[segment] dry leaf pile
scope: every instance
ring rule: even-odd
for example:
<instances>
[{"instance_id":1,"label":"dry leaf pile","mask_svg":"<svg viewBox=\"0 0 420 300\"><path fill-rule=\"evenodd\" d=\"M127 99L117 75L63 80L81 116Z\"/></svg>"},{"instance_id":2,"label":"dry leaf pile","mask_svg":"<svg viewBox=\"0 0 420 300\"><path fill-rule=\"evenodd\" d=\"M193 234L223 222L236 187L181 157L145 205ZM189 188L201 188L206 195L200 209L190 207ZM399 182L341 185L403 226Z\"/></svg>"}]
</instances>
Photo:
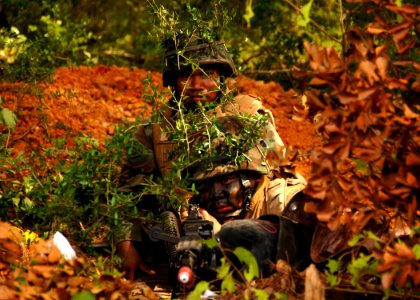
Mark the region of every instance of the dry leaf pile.
<instances>
[{"instance_id":1,"label":"dry leaf pile","mask_svg":"<svg viewBox=\"0 0 420 300\"><path fill-rule=\"evenodd\" d=\"M58 248L53 244L52 240L39 240L28 245L19 229L7 223L0 222L0 299L42 299L46 300L67 299L72 299L73 296L88 297L82 299L125 299L132 284L120 276L106 274L97 269L88 266L87 260L81 257L68 261L64 260Z\"/></svg>"},{"instance_id":2,"label":"dry leaf pile","mask_svg":"<svg viewBox=\"0 0 420 300\"><path fill-rule=\"evenodd\" d=\"M420 64L415 34L419 29L420 9L409 4L397 6L392 0L364 1L372 6L366 13L375 15L375 19L365 30L356 27L349 31L347 37L348 48L342 59L333 48L322 48L306 43L305 47L310 59L311 72L307 96L308 104L319 116L315 129L328 140L322 147L314 152L312 173L307 191L316 201L307 204L305 209L316 214L319 220L336 232L328 236L322 235L325 239L312 249L320 260L324 259L321 247L329 247L329 255L339 252L348 247L347 243L352 236L366 230L372 230L391 244L376 257L385 260L376 271L381 272L383 288L389 288L393 278L399 287L407 284L419 286L420 263L413 250L418 241L412 240L406 244L395 243L396 232L408 233L407 229L419 224L420 146L420 108L418 96L420 91Z\"/></svg>"}]
</instances>

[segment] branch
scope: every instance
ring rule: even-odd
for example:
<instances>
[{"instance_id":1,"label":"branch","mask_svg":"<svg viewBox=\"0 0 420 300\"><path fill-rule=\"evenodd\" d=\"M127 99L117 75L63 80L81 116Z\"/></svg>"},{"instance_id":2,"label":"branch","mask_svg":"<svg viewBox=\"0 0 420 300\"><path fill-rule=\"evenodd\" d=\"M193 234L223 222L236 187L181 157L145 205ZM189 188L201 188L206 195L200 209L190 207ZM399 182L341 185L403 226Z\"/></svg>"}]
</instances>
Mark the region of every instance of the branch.
<instances>
[{"instance_id":1,"label":"branch","mask_svg":"<svg viewBox=\"0 0 420 300\"><path fill-rule=\"evenodd\" d=\"M343 5L342 0L339 0L340 10L340 25L342 33L343 40L342 43L342 56L344 55L345 47L347 43L345 32L344 20Z\"/></svg>"},{"instance_id":2,"label":"branch","mask_svg":"<svg viewBox=\"0 0 420 300\"><path fill-rule=\"evenodd\" d=\"M291 72L294 70L292 69L278 69L276 70L260 70L248 71L244 71L241 73L248 74L265 74L272 75L278 73L286 73Z\"/></svg>"},{"instance_id":3,"label":"branch","mask_svg":"<svg viewBox=\"0 0 420 300\"><path fill-rule=\"evenodd\" d=\"M311 19L309 19L309 20L312 25L323 33L327 36L332 40L336 42L341 45L342 43L334 37L331 35L317 23ZM300 8L298 7L293 3L288 0L283 0L287 3L292 7L300 14L303 16L303 14Z\"/></svg>"}]
</instances>

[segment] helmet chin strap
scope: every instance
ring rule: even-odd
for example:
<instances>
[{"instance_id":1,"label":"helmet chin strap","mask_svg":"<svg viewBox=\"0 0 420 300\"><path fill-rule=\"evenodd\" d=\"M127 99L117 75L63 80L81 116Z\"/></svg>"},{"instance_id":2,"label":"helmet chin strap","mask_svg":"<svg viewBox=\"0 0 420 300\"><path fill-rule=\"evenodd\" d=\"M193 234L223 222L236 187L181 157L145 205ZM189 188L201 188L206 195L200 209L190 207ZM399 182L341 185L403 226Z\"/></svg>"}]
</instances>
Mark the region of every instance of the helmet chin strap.
<instances>
[{"instance_id":1,"label":"helmet chin strap","mask_svg":"<svg viewBox=\"0 0 420 300\"><path fill-rule=\"evenodd\" d=\"M245 217L245 216L247 213L248 212L251 201L252 195L253 194L251 181L242 173L239 174L241 181L242 186L244 189L244 199L242 204L242 208L239 215L241 217Z\"/></svg>"},{"instance_id":2,"label":"helmet chin strap","mask_svg":"<svg viewBox=\"0 0 420 300\"><path fill-rule=\"evenodd\" d=\"M251 181L243 174L241 172L239 175L242 186L244 189L244 199L242 205L242 207L229 214L224 217L226 218L231 218L240 219L245 217L249 209L253 192Z\"/></svg>"}]
</instances>

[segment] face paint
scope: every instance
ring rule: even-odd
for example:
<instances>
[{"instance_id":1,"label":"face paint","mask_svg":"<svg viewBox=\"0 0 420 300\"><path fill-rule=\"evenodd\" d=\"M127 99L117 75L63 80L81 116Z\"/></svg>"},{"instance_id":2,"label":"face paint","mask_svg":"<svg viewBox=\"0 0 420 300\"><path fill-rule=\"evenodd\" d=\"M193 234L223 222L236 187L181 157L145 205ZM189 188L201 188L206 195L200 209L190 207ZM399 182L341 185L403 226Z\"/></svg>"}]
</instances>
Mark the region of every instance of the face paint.
<instances>
[{"instance_id":1,"label":"face paint","mask_svg":"<svg viewBox=\"0 0 420 300\"><path fill-rule=\"evenodd\" d=\"M237 210L242 209L243 202L245 197L245 189L242 185L241 180L238 174L233 174L224 176L210 180L202 185L200 189L201 193L200 192L201 199L204 204L204 208L212 215L221 221Z\"/></svg>"}]
</instances>

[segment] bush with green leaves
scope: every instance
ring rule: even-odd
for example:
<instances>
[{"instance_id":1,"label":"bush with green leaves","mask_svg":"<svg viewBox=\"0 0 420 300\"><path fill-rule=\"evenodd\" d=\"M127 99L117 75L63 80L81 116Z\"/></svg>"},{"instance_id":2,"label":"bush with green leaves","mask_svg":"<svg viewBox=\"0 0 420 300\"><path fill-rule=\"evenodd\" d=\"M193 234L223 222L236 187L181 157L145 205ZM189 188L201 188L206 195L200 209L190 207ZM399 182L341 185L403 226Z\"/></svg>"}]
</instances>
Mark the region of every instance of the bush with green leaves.
<instances>
[{"instance_id":1,"label":"bush with green leaves","mask_svg":"<svg viewBox=\"0 0 420 300\"><path fill-rule=\"evenodd\" d=\"M126 123L116 128L114 136L107 141L104 148L99 146L96 140L86 136L81 136L76 140L76 149L68 149L57 147L44 149L44 155L58 157L64 154L67 158L51 168L42 165L37 168L29 162L34 159L20 156L14 159L6 158L12 172L20 172L16 167L23 171L23 178L2 186L2 208L0 218L11 222L23 228L30 228L34 231L48 233L59 230L77 242L78 246L87 246L95 239L101 239L112 244L112 229L120 225L122 221L136 210L137 195L121 193L118 189L118 179L119 169L124 155L136 146L136 141L132 137L132 131ZM36 157L40 158L37 153L32 153ZM40 168L46 172L40 173Z\"/></svg>"},{"instance_id":2,"label":"bush with green leaves","mask_svg":"<svg viewBox=\"0 0 420 300\"><path fill-rule=\"evenodd\" d=\"M172 0L158 0L118 2L108 0L99 2L83 0L75 1L54 0L38 2L23 0L7 0L0 8L7 17L9 25L17 28L28 40L30 54L25 63L21 63L20 70L37 65L41 68L52 68L63 65L100 63L109 65L140 66L156 70L161 68L162 49L158 44L176 32L190 33L192 27L200 31L203 37L217 35L224 38L240 70L251 76L256 76L263 79L281 81L286 87L296 86L297 82L291 77L291 70L293 66L302 64L307 61L303 48L303 41L307 40L324 45L333 45L339 48L343 46L342 36L348 25L356 19L346 16L345 3L330 1L264 1L237 1L215 0L211 1L195 0L176 1ZM20 65L16 64L10 68L16 68ZM37 72L36 68L32 68L31 72ZM17 73L23 75L23 71Z\"/></svg>"},{"instance_id":3,"label":"bush with green leaves","mask_svg":"<svg viewBox=\"0 0 420 300\"><path fill-rule=\"evenodd\" d=\"M49 77L57 67L65 65L78 65L82 64L87 65L95 64L99 61L88 50L88 45L94 38L92 33L87 31L84 23L80 24L68 18L68 16L57 3L48 4L46 1L41 4L26 4L34 8L34 19L22 20L16 16L10 16L10 22L13 21L25 28L19 28L13 25L9 28L0 28L0 67L3 81L26 81L33 82L42 80ZM13 7L18 4L13 3L6 3L4 9L8 7Z\"/></svg>"}]
</instances>

